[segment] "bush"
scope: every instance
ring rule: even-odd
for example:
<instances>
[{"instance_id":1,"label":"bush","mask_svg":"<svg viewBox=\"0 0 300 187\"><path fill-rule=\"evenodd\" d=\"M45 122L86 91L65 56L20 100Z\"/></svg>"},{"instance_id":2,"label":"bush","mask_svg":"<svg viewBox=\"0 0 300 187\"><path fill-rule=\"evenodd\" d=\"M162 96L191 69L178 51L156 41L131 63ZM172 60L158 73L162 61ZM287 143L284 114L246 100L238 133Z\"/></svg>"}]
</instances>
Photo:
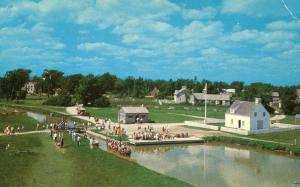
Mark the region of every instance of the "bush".
<instances>
[{"instance_id":1,"label":"bush","mask_svg":"<svg viewBox=\"0 0 300 187\"><path fill-rule=\"evenodd\" d=\"M71 96L65 95L60 95L58 96L54 96L47 99L43 104L47 105L60 106L71 106L72 104L72 100Z\"/></svg>"},{"instance_id":2,"label":"bush","mask_svg":"<svg viewBox=\"0 0 300 187\"><path fill-rule=\"evenodd\" d=\"M96 99L93 105L93 106L98 107L109 107L110 106L110 102L108 98L104 97L99 97L101 98Z\"/></svg>"}]
</instances>

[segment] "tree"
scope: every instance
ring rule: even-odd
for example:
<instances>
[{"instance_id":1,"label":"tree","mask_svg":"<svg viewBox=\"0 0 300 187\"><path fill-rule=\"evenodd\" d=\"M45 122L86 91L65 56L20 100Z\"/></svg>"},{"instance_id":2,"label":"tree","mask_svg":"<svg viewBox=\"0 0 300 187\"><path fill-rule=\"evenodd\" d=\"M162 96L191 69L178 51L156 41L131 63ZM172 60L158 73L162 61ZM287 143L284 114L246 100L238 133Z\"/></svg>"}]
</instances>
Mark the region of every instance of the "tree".
<instances>
[{"instance_id":1,"label":"tree","mask_svg":"<svg viewBox=\"0 0 300 187\"><path fill-rule=\"evenodd\" d=\"M230 86L232 88L236 90L236 94L239 95L240 95L242 91L244 88L244 82L238 81L233 81Z\"/></svg>"},{"instance_id":2,"label":"tree","mask_svg":"<svg viewBox=\"0 0 300 187\"><path fill-rule=\"evenodd\" d=\"M42 75L43 79L45 82L46 92L48 95L49 98L49 95L53 95L55 92L55 90L57 87L58 89L61 84L61 80L63 76L64 73L60 71L55 70L51 70L45 69Z\"/></svg>"},{"instance_id":3,"label":"tree","mask_svg":"<svg viewBox=\"0 0 300 187\"><path fill-rule=\"evenodd\" d=\"M104 91L99 80L92 75L89 75L85 77L80 81L79 86L76 90L76 92L77 100L81 102L85 105L89 104L94 104L95 100L98 98L102 97L102 96L104 93Z\"/></svg>"},{"instance_id":4,"label":"tree","mask_svg":"<svg viewBox=\"0 0 300 187\"><path fill-rule=\"evenodd\" d=\"M297 91L293 88L288 88L288 87L283 90L284 91L280 94L281 96L282 106L282 110L283 110L285 114L293 114L294 110L295 106L296 108L296 103L295 101L297 97L296 92Z\"/></svg>"},{"instance_id":5,"label":"tree","mask_svg":"<svg viewBox=\"0 0 300 187\"><path fill-rule=\"evenodd\" d=\"M6 85L2 86L3 88L7 99L20 99L21 95L24 95L25 90L22 90L27 82L29 81L29 76L31 72L31 70L23 69L17 69L15 70L14 70L6 72L3 82ZM25 95L26 97L26 92Z\"/></svg>"},{"instance_id":6,"label":"tree","mask_svg":"<svg viewBox=\"0 0 300 187\"><path fill-rule=\"evenodd\" d=\"M115 84L117 80L117 77L113 75L112 75L109 73L104 73L103 75L99 77L99 80L103 89L103 90L108 91L113 91L115 88Z\"/></svg>"},{"instance_id":7,"label":"tree","mask_svg":"<svg viewBox=\"0 0 300 187\"><path fill-rule=\"evenodd\" d=\"M81 79L82 81L83 75L81 74L72 74L74 75L70 75L64 78L61 84L62 84L63 90L64 90L68 93L72 95L74 95L76 93L76 89L78 88L80 81Z\"/></svg>"}]
</instances>

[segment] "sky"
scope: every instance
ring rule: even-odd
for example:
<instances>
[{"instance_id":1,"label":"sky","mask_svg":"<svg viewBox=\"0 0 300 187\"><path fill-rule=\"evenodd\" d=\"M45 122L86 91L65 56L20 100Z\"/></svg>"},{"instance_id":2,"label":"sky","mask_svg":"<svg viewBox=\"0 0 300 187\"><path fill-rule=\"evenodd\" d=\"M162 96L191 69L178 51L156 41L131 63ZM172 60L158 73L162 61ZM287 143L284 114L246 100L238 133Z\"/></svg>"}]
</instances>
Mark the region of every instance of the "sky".
<instances>
[{"instance_id":1,"label":"sky","mask_svg":"<svg viewBox=\"0 0 300 187\"><path fill-rule=\"evenodd\" d=\"M205 79L213 81L221 81L230 82L235 80L242 81L246 83L261 82L271 83L275 85L287 85L300 84L300 0L75 0L43 0L37 1L0 0L0 75L4 75L6 71L19 68L32 69L32 75L40 75L44 69L55 69L64 71L66 75L77 73L87 74L91 73L98 74L109 72L123 78L128 76L141 77L149 79L170 79L187 78L192 79L196 76L198 80Z\"/></svg>"}]
</instances>

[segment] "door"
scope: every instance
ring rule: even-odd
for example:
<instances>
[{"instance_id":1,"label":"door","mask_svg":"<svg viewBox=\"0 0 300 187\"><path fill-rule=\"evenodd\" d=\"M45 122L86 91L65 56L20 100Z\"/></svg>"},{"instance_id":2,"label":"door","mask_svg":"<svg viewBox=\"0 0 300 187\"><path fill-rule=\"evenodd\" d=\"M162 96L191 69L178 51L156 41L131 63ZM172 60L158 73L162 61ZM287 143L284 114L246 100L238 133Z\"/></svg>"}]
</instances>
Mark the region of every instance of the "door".
<instances>
[{"instance_id":1,"label":"door","mask_svg":"<svg viewBox=\"0 0 300 187\"><path fill-rule=\"evenodd\" d=\"M257 129L263 129L263 120L257 120Z\"/></svg>"},{"instance_id":2,"label":"door","mask_svg":"<svg viewBox=\"0 0 300 187\"><path fill-rule=\"evenodd\" d=\"M241 128L241 120L238 120L238 128Z\"/></svg>"}]
</instances>

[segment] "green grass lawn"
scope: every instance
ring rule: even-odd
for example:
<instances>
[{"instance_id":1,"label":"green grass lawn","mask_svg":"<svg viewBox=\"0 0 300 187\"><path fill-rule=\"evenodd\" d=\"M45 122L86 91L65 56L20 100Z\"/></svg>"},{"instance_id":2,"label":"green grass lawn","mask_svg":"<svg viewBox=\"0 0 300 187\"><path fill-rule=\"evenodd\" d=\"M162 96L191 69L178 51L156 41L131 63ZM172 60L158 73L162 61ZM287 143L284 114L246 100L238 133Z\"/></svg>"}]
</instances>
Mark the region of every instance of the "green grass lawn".
<instances>
[{"instance_id":1,"label":"green grass lawn","mask_svg":"<svg viewBox=\"0 0 300 187\"><path fill-rule=\"evenodd\" d=\"M65 135L65 148L61 149L56 146L48 136L48 134L35 134L11 137L4 136L0 137L0 186L188 186L190 185L173 178L168 177L147 169L135 163L98 149L91 150L88 145L88 142L84 142L80 147L77 147L74 142L71 142L69 135ZM9 142L10 148L7 150L4 149Z\"/></svg>"},{"instance_id":2,"label":"green grass lawn","mask_svg":"<svg viewBox=\"0 0 300 187\"><path fill-rule=\"evenodd\" d=\"M169 108L165 106L163 107L158 108L150 107L148 108L150 113L149 118L157 123L170 123L183 122L189 120L199 120L199 118L192 117L192 116L196 116L203 117L204 115L204 107L200 106L198 107L194 107L190 106L188 110L184 109L184 107L182 106L178 106L174 108L176 109L167 109ZM105 118L110 118L112 121L117 122L118 116L118 107L101 108L89 107L87 109L92 115L102 119ZM208 106L207 112L207 116L217 118L224 119L226 108L227 107L221 106ZM186 115L188 116L183 116Z\"/></svg>"},{"instance_id":3,"label":"green grass lawn","mask_svg":"<svg viewBox=\"0 0 300 187\"><path fill-rule=\"evenodd\" d=\"M294 144L295 138L297 142L297 144L300 148L300 130L296 130L294 131L280 132L264 134L252 135L248 137L250 137L259 139L266 140L274 141L282 143L287 143Z\"/></svg>"},{"instance_id":4,"label":"green grass lawn","mask_svg":"<svg viewBox=\"0 0 300 187\"><path fill-rule=\"evenodd\" d=\"M286 118L285 118L281 120L279 120L279 123L290 124L295 124L295 116L293 115L286 115Z\"/></svg>"},{"instance_id":5,"label":"green grass lawn","mask_svg":"<svg viewBox=\"0 0 300 187\"><path fill-rule=\"evenodd\" d=\"M30 96L32 97L24 100L15 101L17 100L10 100L0 99L0 103L3 104L12 106L16 106L23 107L28 109L44 111L55 112L62 113L66 113L66 109L65 107L53 106L44 105L42 104L45 100L45 98L44 97L32 96Z\"/></svg>"}]
</instances>

